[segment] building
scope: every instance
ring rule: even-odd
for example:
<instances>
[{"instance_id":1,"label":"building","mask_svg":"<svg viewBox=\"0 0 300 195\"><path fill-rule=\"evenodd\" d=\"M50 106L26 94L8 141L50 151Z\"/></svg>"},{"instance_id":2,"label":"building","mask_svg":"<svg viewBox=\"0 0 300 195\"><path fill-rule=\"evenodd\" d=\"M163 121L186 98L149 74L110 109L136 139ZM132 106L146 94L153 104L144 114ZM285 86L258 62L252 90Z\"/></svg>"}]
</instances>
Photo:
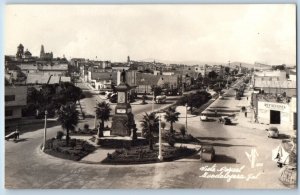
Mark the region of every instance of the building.
<instances>
[{"instance_id":1,"label":"building","mask_svg":"<svg viewBox=\"0 0 300 195\"><path fill-rule=\"evenodd\" d=\"M88 71L87 80L95 90L105 90L109 89L110 90L113 83L116 84L117 82L117 72L98 72Z\"/></svg>"},{"instance_id":2,"label":"building","mask_svg":"<svg viewBox=\"0 0 300 195\"><path fill-rule=\"evenodd\" d=\"M287 79L286 72L284 71L258 71L260 72L255 72L251 80L251 84L254 90L257 90L262 91L266 93L273 94L280 94L284 92L285 92L287 96L292 97L290 96L294 96L298 93L297 92L296 78L291 79Z\"/></svg>"},{"instance_id":3,"label":"building","mask_svg":"<svg viewBox=\"0 0 300 195\"><path fill-rule=\"evenodd\" d=\"M277 125L282 129L286 130L295 131L297 128L297 100L296 96L291 97L287 97L279 96L273 94L269 94L255 93L257 94L253 94L253 101L255 114L257 122L263 124Z\"/></svg>"},{"instance_id":4,"label":"building","mask_svg":"<svg viewBox=\"0 0 300 195\"><path fill-rule=\"evenodd\" d=\"M35 85L50 84L57 84L61 82L71 82L71 78L66 76L54 75L47 74L41 73L30 73L27 75L26 84L29 85Z\"/></svg>"},{"instance_id":5,"label":"building","mask_svg":"<svg viewBox=\"0 0 300 195\"><path fill-rule=\"evenodd\" d=\"M52 60L53 58L53 53L52 52L48 53L45 52L44 47L45 46L41 45L40 58L42 60Z\"/></svg>"},{"instance_id":6,"label":"building","mask_svg":"<svg viewBox=\"0 0 300 195\"><path fill-rule=\"evenodd\" d=\"M27 87L25 86L5 86L5 120L7 120L18 119L22 117L22 108L26 106L27 104Z\"/></svg>"},{"instance_id":7,"label":"building","mask_svg":"<svg viewBox=\"0 0 300 195\"><path fill-rule=\"evenodd\" d=\"M67 74L68 70L68 64L66 63L60 63L56 62L58 63L53 63L39 64L38 67L38 71L41 73L53 75L60 76L65 76Z\"/></svg>"}]
</instances>

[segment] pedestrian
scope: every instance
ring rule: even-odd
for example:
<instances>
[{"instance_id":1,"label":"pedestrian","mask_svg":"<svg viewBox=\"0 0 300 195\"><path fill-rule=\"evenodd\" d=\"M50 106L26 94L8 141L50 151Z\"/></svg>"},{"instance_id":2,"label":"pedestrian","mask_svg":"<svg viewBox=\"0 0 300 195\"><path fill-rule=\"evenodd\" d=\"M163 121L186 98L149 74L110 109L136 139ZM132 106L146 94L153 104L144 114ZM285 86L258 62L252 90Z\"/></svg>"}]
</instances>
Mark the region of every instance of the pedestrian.
<instances>
[{"instance_id":1,"label":"pedestrian","mask_svg":"<svg viewBox=\"0 0 300 195\"><path fill-rule=\"evenodd\" d=\"M248 101L248 97L247 95L247 99Z\"/></svg>"},{"instance_id":2,"label":"pedestrian","mask_svg":"<svg viewBox=\"0 0 300 195\"><path fill-rule=\"evenodd\" d=\"M13 140L19 139L19 132L18 127L16 127L15 134L15 139Z\"/></svg>"},{"instance_id":3,"label":"pedestrian","mask_svg":"<svg viewBox=\"0 0 300 195\"><path fill-rule=\"evenodd\" d=\"M217 117L217 110L215 110L215 117Z\"/></svg>"},{"instance_id":4,"label":"pedestrian","mask_svg":"<svg viewBox=\"0 0 300 195\"><path fill-rule=\"evenodd\" d=\"M245 112L245 118L247 118L247 112Z\"/></svg>"}]
</instances>

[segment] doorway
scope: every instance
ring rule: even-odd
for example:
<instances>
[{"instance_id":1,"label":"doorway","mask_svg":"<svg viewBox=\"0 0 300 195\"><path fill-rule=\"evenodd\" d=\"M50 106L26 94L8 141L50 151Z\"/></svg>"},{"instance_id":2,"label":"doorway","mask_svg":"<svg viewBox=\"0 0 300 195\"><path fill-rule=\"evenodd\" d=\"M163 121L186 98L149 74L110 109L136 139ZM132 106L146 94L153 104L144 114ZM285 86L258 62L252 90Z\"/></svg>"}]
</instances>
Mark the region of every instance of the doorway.
<instances>
[{"instance_id":1,"label":"doorway","mask_svg":"<svg viewBox=\"0 0 300 195\"><path fill-rule=\"evenodd\" d=\"M280 111L270 110L270 124L280 124L281 120L280 115Z\"/></svg>"}]
</instances>

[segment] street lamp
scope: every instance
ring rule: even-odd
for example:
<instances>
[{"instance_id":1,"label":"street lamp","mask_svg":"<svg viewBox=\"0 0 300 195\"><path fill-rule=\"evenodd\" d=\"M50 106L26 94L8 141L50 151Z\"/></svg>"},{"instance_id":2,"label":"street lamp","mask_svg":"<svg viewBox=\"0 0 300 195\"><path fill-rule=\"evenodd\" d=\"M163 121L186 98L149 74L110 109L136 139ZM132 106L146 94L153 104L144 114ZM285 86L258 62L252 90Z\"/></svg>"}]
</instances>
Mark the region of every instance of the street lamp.
<instances>
[{"instance_id":1,"label":"street lamp","mask_svg":"<svg viewBox=\"0 0 300 195\"><path fill-rule=\"evenodd\" d=\"M159 149L158 158L161 162L163 160L162 149L162 133L161 128L162 130L161 125L161 112L157 112L159 115Z\"/></svg>"},{"instance_id":2,"label":"street lamp","mask_svg":"<svg viewBox=\"0 0 300 195\"><path fill-rule=\"evenodd\" d=\"M48 113L46 109L45 114L44 129L44 138L43 151L45 151L46 147L46 141L47 137L46 139L47 131L47 115Z\"/></svg>"},{"instance_id":3,"label":"street lamp","mask_svg":"<svg viewBox=\"0 0 300 195\"><path fill-rule=\"evenodd\" d=\"M187 132L187 110L188 104L187 103L185 104L186 110L186 125L185 123L186 130Z\"/></svg>"},{"instance_id":4,"label":"street lamp","mask_svg":"<svg viewBox=\"0 0 300 195\"><path fill-rule=\"evenodd\" d=\"M154 98L155 100L154 95L154 90L156 89L153 89L153 93L152 106L152 112L154 112Z\"/></svg>"},{"instance_id":5,"label":"street lamp","mask_svg":"<svg viewBox=\"0 0 300 195\"><path fill-rule=\"evenodd\" d=\"M95 112L94 125L94 129L96 129L97 115L96 111L97 109L97 105L98 101L96 99L96 105L95 109L96 107Z\"/></svg>"}]
</instances>

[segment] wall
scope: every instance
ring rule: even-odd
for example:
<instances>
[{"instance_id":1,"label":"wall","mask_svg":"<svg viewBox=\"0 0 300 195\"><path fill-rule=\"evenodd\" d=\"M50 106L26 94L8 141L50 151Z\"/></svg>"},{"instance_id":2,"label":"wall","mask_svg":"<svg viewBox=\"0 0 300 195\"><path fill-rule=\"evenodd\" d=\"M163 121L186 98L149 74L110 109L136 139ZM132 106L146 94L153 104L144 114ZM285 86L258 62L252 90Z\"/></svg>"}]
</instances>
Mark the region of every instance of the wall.
<instances>
[{"instance_id":1,"label":"wall","mask_svg":"<svg viewBox=\"0 0 300 195\"><path fill-rule=\"evenodd\" d=\"M6 119L21 118L21 112L23 107L26 106L27 102L27 87L25 86L6 86L5 89L5 96L13 96L14 94L14 100L10 101L5 101L5 111L12 110L12 116L8 116L4 118Z\"/></svg>"}]
</instances>

